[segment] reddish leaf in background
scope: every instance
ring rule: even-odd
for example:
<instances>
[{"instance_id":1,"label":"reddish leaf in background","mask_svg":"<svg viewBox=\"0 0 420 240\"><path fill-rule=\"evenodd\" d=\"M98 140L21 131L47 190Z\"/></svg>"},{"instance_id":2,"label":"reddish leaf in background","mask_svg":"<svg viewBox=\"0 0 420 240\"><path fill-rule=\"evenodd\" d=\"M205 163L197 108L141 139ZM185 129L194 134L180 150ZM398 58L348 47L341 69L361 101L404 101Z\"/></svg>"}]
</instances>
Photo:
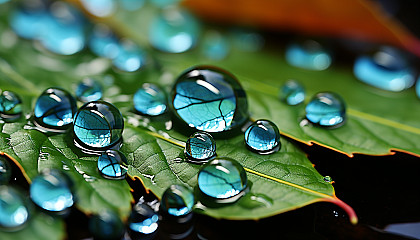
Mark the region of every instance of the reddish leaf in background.
<instances>
[{"instance_id":1,"label":"reddish leaf in background","mask_svg":"<svg viewBox=\"0 0 420 240\"><path fill-rule=\"evenodd\" d=\"M263 29L295 31L304 34L331 36L364 40L393 45L401 47L419 56L420 56L420 40L414 36L402 25L397 21L386 14L379 5L373 2L364 0L259 0L184 0L183 4L204 19L212 21L258 27Z\"/></svg>"}]
</instances>

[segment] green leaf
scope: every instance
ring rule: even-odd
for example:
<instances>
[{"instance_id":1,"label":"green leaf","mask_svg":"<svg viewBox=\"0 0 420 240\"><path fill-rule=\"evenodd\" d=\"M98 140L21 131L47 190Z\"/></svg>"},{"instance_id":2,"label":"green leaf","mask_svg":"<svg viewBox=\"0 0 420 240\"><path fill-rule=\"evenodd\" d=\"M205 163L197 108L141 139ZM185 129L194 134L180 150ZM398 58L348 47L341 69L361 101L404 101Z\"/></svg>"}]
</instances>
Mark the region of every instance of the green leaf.
<instances>
[{"instance_id":1,"label":"green leaf","mask_svg":"<svg viewBox=\"0 0 420 240\"><path fill-rule=\"evenodd\" d=\"M58 240L65 239L65 228L63 220L49 216L43 213L39 212L35 212L28 221L24 227L24 228L14 232L8 232L0 230L0 239L5 240L30 239L54 240Z\"/></svg>"}]
</instances>

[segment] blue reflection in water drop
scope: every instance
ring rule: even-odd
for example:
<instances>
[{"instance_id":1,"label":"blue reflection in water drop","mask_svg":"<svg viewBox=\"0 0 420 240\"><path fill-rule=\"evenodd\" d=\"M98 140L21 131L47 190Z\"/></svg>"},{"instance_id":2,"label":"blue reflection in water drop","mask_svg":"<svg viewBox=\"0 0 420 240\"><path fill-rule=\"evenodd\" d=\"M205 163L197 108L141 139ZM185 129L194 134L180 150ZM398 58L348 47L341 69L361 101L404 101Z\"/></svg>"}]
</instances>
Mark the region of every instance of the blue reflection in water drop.
<instances>
[{"instance_id":1,"label":"blue reflection in water drop","mask_svg":"<svg viewBox=\"0 0 420 240\"><path fill-rule=\"evenodd\" d=\"M306 106L306 118L311 122L318 125L326 127L336 127L341 126L344 122L346 118L346 108L344 100L338 95L334 93L329 92L317 93Z\"/></svg>"},{"instance_id":2,"label":"blue reflection in water drop","mask_svg":"<svg viewBox=\"0 0 420 240\"><path fill-rule=\"evenodd\" d=\"M179 53L184 52L192 48L196 44L200 29L198 21L191 15L186 11L170 9L171 10L165 10L162 14L157 16L152 22L150 26L149 35L149 40L152 46L162 51L172 53Z\"/></svg>"},{"instance_id":3,"label":"blue reflection in water drop","mask_svg":"<svg viewBox=\"0 0 420 240\"><path fill-rule=\"evenodd\" d=\"M73 121L73 116L77 109L76 100L66 91L62 89L56 88L49 88L43 92L37 100L35 104L34 113L34 119L36 124L42 127L46 128L50 130L64 130L68 128Z\"/></svg>"},{"instance_id":4,"label":"blue reflection in water drop","mask_svg":"<svg viewBox=\"0 0 420 240\"><path fill-rule=\"evenodd\" d=\"M303 102L305 98L305 91L302 85L298 82L294 80L289 80L284 83L280 90L279 96L281 100L289 105L297 105Z\"/></svg>"},{"instance_id":5,"label":"blue reflection in water drop","mask_svg":"<svg viewBox=\"0 0 420 240\"><path fill-rule=\"evenodd\" d=\"M296 67L313 70L324 70L328 68L331 64L331 57L329 53L323 48L321 44L313 40L307 40L301 43L293 43L288 46L286 50L286 59L288 63Z\"/></svg>"},{"instance_id":6,"label":"blue reflection in water drop","mask_svg":"<svg viewBox=\"0 0 420 240\"><path fill-rule=\"evenodd\" d=\"M189 137L186 142L185 150L185 154L190 161L197 163L204 163L216 156L216 143L213 138L209 133L203 132L196 132Z\"/></svg>"},{"instance_id":7,"label":"blue reflection in water drop","mask_svg":"<svg viewBox=\"0 0 420 240\"><path fill-rule=\"evenodd\" d=\"M206 34L202 43L203 44L202 51L205 56L210 59L219 60L220 60L226 57L229 51L230 46L226 38L220 33L216 31L211 31Z\"/></svg>"},{"instance_id":8,"label":"blue reflection in water drop","mask_svg":"<svg viewBox=\"0 0 420 240\"><path fill-rule=\"evenodd\" d=\"M16 34L21 37L29 39L37 39L46 31L45 27L48 26L50 21L52 21L52 18L44 5L38 5L31 8L27 7L28 8L18 8L11 13L9 22L11 27Z\"/></svg>"},{"instance_id":9,"label":"blue reflection in water drop","mask_svg":"<svg viewBox=\"0 0 420 240\"><path fill-rule=\"evenodd\" d=\"M134 106L135 110L144 115L153 116L157 116L163 114L167 109L167 98L165 92L161 88L154 84L146 83L142 85L142 87L138 89L133 98Z\"/></svg>"},{"instance_id":10,"label":"blue reflection in water drop","mask_svg":"<svg viewBox=\"0 0 420 240\"><path fill-rule=\"evenodd\" d=\"M0 185L5 184L6 184L10 181L12 174L12 170L7 158L3 155L0 155Z\"/></svg>"},{"instance_id":11,"label":"blue reflection in water drop","mask_svg":"<svg viewBox=\"0 0 420 240\"><path fill-rule=\"evenodd\" d=\"M127 160L123 153L113 150L107 150L107 151L103 153L99 156L97 166L99 171L103 177L111 179L124 179L127 172L128 167L127 166Z\"/></svg>"},{"instance_id":12,"label":"blue reflection in water drop","mask_svg":"<svg viewBox=\"0 0 420 240\"><path fill-rule=\"evenodd\" d=\"M132 72L136 71L143 67L145 63L145 54L142 49L141 49L136 45L130 42L120 42L119 49L116 56L114 57L112 62L115 67L121 71Z\"/></svg>"},{"instance_id":13,"label":"blue reflection in water drop","mask_svg":"<svg viewBox=\"0 0 420 240\"><path fill-rule=\"evenodd\" d=\"M152 237L156 234L159 224L159 218L157 213L147 205L143 203L139 203L134 205L133 209L129 217L128 222L128 233L132 239L145 239L145 237L152 239L148 237Z\"/></svg>"},{"instance_id":14,"label":"blue reflection in water drop","mask_svg":"<svg viewBox=\"0 0 420 240\"><path fill-rule=\"evenodd\" d=\"M74 202L74 198L70 188L69 178L59 171L54 169L51 170L42 173L34 178L30 187L30 197L34 203L43 209L48 211L57 212L62 212L73 206Z\"/></svg>"},{"instance_id":15,"label":"blue reflection in water drop","mask_svg":"<svg viewBox=\"0 0 420 240\"><path fill-rule=\"evenodd\" d=\"M276 125L272 122L268 120L258 120L250 125L247 129L245 133L245 142L248 148L258 153L263 154L268 154L279 150L281 145L280 140L280 134L279 130Z\"/></svg>"},{"instance_id":16,"label":"blue reflection in water drop","mask_svg":"<svg viewBox=\"0 0 420 240\"><path fill-rule=\"evenodd\" d=\"M145 1L146 0L120 0L120 5L126 10L131 11L135 11L139 9L144 5Z\"/></svg>"},{"instance_id":17,"label":"blue reflection in water drop","mask_svg":"<svg viewBox=\"0 0 420 240\"><path fill-rule=\"evenodd\" d=\"M185 186L181 185L172 185L166 189L162 196L161 200L160 209L163 213L168 214L174 216L185 216L191 212L195 202L193 193L191 189Z\"/></svg>"},{"instance_id":18,"label":"blue reflection in water drop","mask_svg":"<svg viewBox=\"0 0 420 240\"><path fill-rule=\"evenodd\" d=\"M391 91L401 91L410 87L414 84L415 78L415 70L409 63L406 57L399 50L389 47L385 47L370 56L360 56L355 62L353 70L356 77L360 80L375 87Z\"/></svg>"},{"instance_id":19,"label":"blue reflection in water drop","mask_svg":"<svg viewBox=\"0 0 420 240\"><path fill-rule=\"evenodd\" d=\"M124 125L123 118L119 110L113 105L107 102L101 101L88 102L80 108L76 114L74 120L74 125L73 129L76 141L84 146L97 149L108 148L118 143L121 139Z\"/></svg>"},{"instance_id":20,"label":"blue reflection in water drop","mask_svg":"<svg viewBox=\"0 0 420 240\"><path fill-rule=\"evenodd\" d=\"M0 188L0 227L4 228L9 230L18 228L22 226L26 223L29 217L30 213L27 202L23 198L22 194L15 189L10 186L2 185Z\"/></svg>"},{"instance_id":21,"label":"blue reflection in water drop","mask_svg":"<svg viewBox=\"0 0 420 240\"><path fill-rule=\"evenodd\" d=\"M115 239L121 239L124 232L124 225L121 220L119 216L114 212L110 210L105 210L100 212L97 214L92 216L89 220L89 230L93 235L95 240L96 239L108 240Z\"/></svg>"},{"instance_id":22,"label":"blue reflection in water drop","mask_svg":"<svg viewBox=\"0 0 420 240\"><path fill-rule=\"evenodd\" d=\"M16 116L21 114L22 112L22 102L20 98L16 93L9 91L2 91L0 95L0 118L8 118Z\"/></svg>"},{"instance_id":23,"label":"blue reflection in water drop","mask_svg":"<svg viewBox=\"0 0 420 240\"><path fill-rule=\"evenodd\" d=\"M76 96L79 100L83 102L87 102L96 101L102 98L103 93L102 92L102 87L100 83L94 79L92 78L87 78L78 84L78 85L76 89Z\"/></svg>"},{"instance_id":24,"label":"blue reflection in water drop","mask_svg":"<svg viewBox=\"0 0 420 240\"><path fill-rule=\"evenodd\" d=\"M247 177L244 168L236 161L231 159L225 158L217 158L205 164L198 174L198 186L201 192L210 197L216 200L235 201L239 199L245 191L244 191L247 187Z\"/></svg>"},{"instance_id":25,"label":"blue reflection in water drop","mask_svg":"<svg viewBox=\"0 0 420 240\"><path fill-rule=\"evenodd\" d=\"M104 25L96 25L93 30L92 33L89 38L89 47L92 52L101 57L104 57L112 59L116 57L119 51L119 43L117 38L112 32L109 27L108 27Z\"/></svg>"},{"instance_id":26,"label":"blue reflection in water drop","mask_svg":"<svg viewBox=\"0 0 420 240\"><path fill-rule=\"evenodd\" d=\"M179 76L172 91L172 106L175 111L176 116L189 126L198 130L210 132L220 132L229 130L243 125L248 118L248 106L245 92L233 75L219 68L208 66L198 66L193 68L189 69Z\"/></svg>"},{"instance_id":27,"label":"blue reflection in water drop","mask_svg":"<svg viewBox=\"0 0 420 240\"><path fill-rule=\"evenodd\" d=\"M79 1L81 2L86 10L92 14L98 17L106 17L112 15L116 10L116 5L115 0L83 0Z\"/></svg>"}]
</instances>

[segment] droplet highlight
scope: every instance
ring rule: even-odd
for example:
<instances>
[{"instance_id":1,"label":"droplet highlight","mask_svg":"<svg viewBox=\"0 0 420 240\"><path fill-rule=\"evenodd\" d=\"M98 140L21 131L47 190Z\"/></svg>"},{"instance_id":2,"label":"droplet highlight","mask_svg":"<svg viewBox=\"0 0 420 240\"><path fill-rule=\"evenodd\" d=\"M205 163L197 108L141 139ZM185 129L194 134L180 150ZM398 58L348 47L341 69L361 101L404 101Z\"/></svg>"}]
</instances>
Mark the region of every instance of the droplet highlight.
<instances>
[{"instance_id":1,"label":"droplet highlight","mask_svg":"<svg viewBox=\"0 0 420 240\"><path fill-rule=\"evenodd\" d=\"M73 121L74 114L77 110L76 100L66 91L62 89L58 88L49 88L43 92L37 100L35 104L34 112L34 116L35 124L40 127L44 128L51 131L64 131L70 126Z\"/></svg>"},{"instance_id":2,"label":"droplet highlight","mask_svg":"<svg viewBox=\"0 0 420 240\"><path fill-rule=\"evenodd\" d=\"M179 76L172 90L172 107L176 116L184 123L190 127L199 130L209 132L221 132L226 131L240 127L248 120L248 105L245 92L234 76L224 70L210 66L197 66L186 71Z\"/></svg>"},{"instance_id":3,"label":"droplet highlight","mask_svg":"<svg viewBox=\"0 0 420 240\"><path fill-rule=\"evenodd\" d=\"M320 126L327 127L339 127L345 122L346 118L346 108L344 100L337 94L330 92L323 92L315 95L307 105L305 109L306 111L306 118L312 123Z\"/></svg>"},{"instance_id":4,"label":"droplet highlight","mask_svg":"<svg viewBox=\"0 0 420 240\"><path fill-rule=\"evenodd\" d=\"M128 167L127 164L127 160L124 154L118 151L114 150L107 150L107 151L103 153L99 156L97 166L100 173L103 177L110 179L124 179L126 175Z\"/></svg>"},{"instance_id":5,"label":"droplet highlight","mask_svg":"<svg viewBox=\"0 0 420 240\"><path fill-rule=\"evenodd\" d=\"M123 235L124 231L124 225L119 216L114 212L109 210L105 210L98 213L92 216L89 220L89 230L92 234L95 239L108 240L117 239L121 239Z\"/></svg>"},{"instance_id":6,"label":"droplet highlight","mask_svg":"<svg viewBox=\"0 0 420 240\"><path fill-rule=\"evenodd\" d=\"M165 92L158 86L154 84L148 83L144 83L136 92L133 97L134 107L137 112L143 115L152 116L157 116L162 114L166 112L167 108L167 98Z\"/></svg>"},{"instance_id":7,"label":"droplet highlight","mask_svg":"<svg viewBox=\"0 0 420 240\"><path fill-rule=\"evenodd\" d=\"M30 187L30 197L33 202L41 208L48 211L55 212L59 213L64 212L68 209L73 206L74 202L74 197L70 188L69 178L59 171L52 168L51 170L43 172L34 178Z\"/></svg>"},{"instance_id":8,"label":"droplet highlight","mask_svg":"<svg viewBox=\"0 0 420 240\"><path fill-rule=\"evenodd\" d=\"M134 72L141 69L145 64L145 54L143 50L139 47L136 45L130 42L120 42L119 45L119 49L116 56L112 59L112 62L114 66L118 69L122 71L129 72Z\"/></svg>"},{"instance_id":9,"label":"droplet highlight","mask_svg":"<svg viewBox=\"0 0 420 240\"><path fill-rule=\"evenodd\" d=\"M217 158L205 164L198 174L198 186L200 191L217 202L224 203L236 202L241 196L245 194L248 185L246 173L244 169L237 161L227 158Z\"/></svg>"},{"instance_id":10,"label":"droplet highlight","mask_svg":"<svg viewBox=\"0 0 420 240\"><path fill-rule=\"evenodd\" d=\"M256 152L260 154L269 154L275 152L279 150L281 146L280 139L280 133L278 127L272 122L268 120L258 120L249 126L245 132L245 142L247 147L252 151Z\"/></svg>"},{"instance_id":11,"label":"droplet highlight","mask_svg":"<svg viewBox=\"0 0 420 240\"><path fill-rule=\"evenodd\" d=\"M103 92L101 84L97 81L91 78L87 78L80 82L77 86L76 91L76 95L77 99L83 102L87 102L96 101L101 99L103 95Z\"/></svg>"},{"instance_id":12,"label":"droplet highlight","mask_svg":"<svg viewBox=\"0 0 420 240\"><path fill-rule=\"evenodd\" d=\"M298 81L294 80L287 80L283 85L280 90L279 96L281 101L285 102L286 104L294 106L299 104L303 102L305 98L305 90L304 88Z\"/></svg>"},{"instance_id":13,"label":"droplet highlight","mask_svg":"<svg viewBox=\"0 0 420 240\"><path fill-rule=\"evenodd\" d=\"M99 150L109 148L121 141L124 124L122 115L118 109L113 105L104 101L95 101L87 103L81 107L75 115L73 131L75 136L75 141L85 147Z\"/></svg>"},{"instance_id":14,"label":"droplet highlight","mask_svg":"<svg viewBox=\"0 0 420 240\"><path fill-rule=\"evenodd\" d=\"M128 220L128 233L132 239L152 239L155 235L159 226L159 217L157 213L150 207L144 203L137 203L133 208Z\"/></svg>"},{"instance_id":15,"label":"droplet highlight","mask_svg":"<svg viewBox=\"0 0 420 240\"><path fill-rule=\"evenodd\" d=\"M372 86L382 89L396 92L401 91L410 87L414 84L416 71L414 69L410 64L406 56L400 51L394 48L388 47L384 47L370 56L364 55L356 59L353 69L354 75L361 81Z\"/></svg>"},{"instance_id":16,"label":"droplet highlight","mask_svg":"<svg viewBox=\"0 0 420 240\"><path fill-rule=\"evenodd\" d=\"M0 95L0 118L6 119L10 119L12 120L20 117L22 113L22 101L20 97L15 93L11 91L2 91Z\"/></svg>"},{"instance_id":17,"label":"droplet highlight","mask_svg":"<svg viewBox=\"0 0 420 240\"><path fill-rule=\"evenodd\" d=\"M205 163L207 162L216 156L216 143L212 136L208 133L199 131L194 133L187 139L185 149L185 154L188 160L195 163Z\"/></svg>"},{"instance_id":18,"label":"droplet highlight","mask_svg":"<svg viewBox=\"0 0 420 240\"><path fill-rule=\"evenodd\" d=\"M318 70L318 71L327 69L331 64L332 60L331 56L327 50L319 43L313 40L305 40L307 41L293 43L287 46L285 54L286 60L290 65L301 68L305 69L314 70Z\"/></svg>"},{"instance_id":19,"label":"droplet highlight","mask_svg":"<svg viewBox=\"0 0 420 240\"><path fill-rule=\"evenodd\" d=\"M171 185L163 194L161 199L160 210L162 213L177 217L184 216L188 215L191 212L195 202L194 197L192 190L188 187L181 185Z\"/></svg>"},{"instance_id":20,"label":"droplet highlight","mask_svg":"<svg viewBox=\"0 0 420 240\"><path fill-rule=\"evenodd\" d=\"M10 231L11 230L17 230L21 228L28 220L30 215L30 211L27 203L21 193L17 190L9 186L4 185L0 185L0 228Z\"/></svg>"},{"instance_id":21,"label":"droplet highlight","mask_svg":"<svg viewBox=\"0 0 420 240\"><path fill-rule=\"evenodd\" d=\"M10 181L12 174L12 170L11 166L8 161L8 160L4 155L0 155L0 185L5 184L6 184Z\"/></svg>"}]
</instances>

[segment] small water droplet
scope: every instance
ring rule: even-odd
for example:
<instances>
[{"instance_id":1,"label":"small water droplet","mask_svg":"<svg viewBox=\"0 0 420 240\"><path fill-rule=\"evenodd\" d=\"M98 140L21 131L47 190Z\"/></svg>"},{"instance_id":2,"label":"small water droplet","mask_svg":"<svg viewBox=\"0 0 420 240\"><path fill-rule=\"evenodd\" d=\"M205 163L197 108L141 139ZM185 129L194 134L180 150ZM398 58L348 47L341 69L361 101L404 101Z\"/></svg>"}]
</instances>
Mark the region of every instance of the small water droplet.
<instances>
[{"instance_id":1,"label":"small water droplet","mask_svg":"<svg viewBox=\"0 0 420 240\"><path fill-rule=\"evenodd\" d=\"M119 42L117 38L108 26L99 24L95 26L89 39L89 47L92 52L101 57L105 57L111 59L115 58L117 56L119 49Z\"/></svg>"},{"instance_id":2,"label":"small water droplet","mask_svg":"<svg viewBox=\"0 0 420 240\"><path fill-rule=\"evenodd\" d=\"M307 40L300 43L293 43L286 47L286 59L288 63L296 67L312 70L318 70L318 71L327 69L331 64L331 57L327 50L319 43L313 40Z\"/></svg>"},{"instance_id":3,"label":"small water droplet","mask_svg":"<svg viewBox=\"0 0 420 240\"><path fill-rule=\"evenodd\" d=\"M133 72L138 70L142 68L145 64L145 54L142 49L141 50L138 46L131 42L127 41L122 41L124 42L120 42L119 49L116 56L112 59L112 62L114 66L118 69L122 71L129 72Z\"/></svg>"},{"instance_id":4,"label":"small water droplet","mask_svg":"<svg viewBox=\"0 0 420 240\"><path fill-rule=\"evenodd\" d=\"M34 178L30 187L30 197L33 202L40 207L45 210L53 212L63 212L73 206L74 202L74 197L71 191L70 186L69 178L58 170L53 169L43 172Z\"/></svg>"},{"instance_id":5,"label":"small water droplet","mask_svg":"<svg viewBox=\"0 0 420 240\"><path fill-rule=\"evenodd\" d=\"M133 99L134 105L135 110L141 114L151 116L157 116L163 114L167 109L167 98L165 92L158 86L154 84L149 83L145 83L138 89L134 95Z\"/></svg>"},{"instance_id":6,"label":"small water droplet","mask_svg":"<svg viewBox=\"0 0 420 240\"><path fill-rule=\"evenodd\" d=\"M163 194L161 199L160 210L163 214L168 214L177 217L185 216L191 213L193 207L195 202L194 197L192 190L188 187L181 185L171 185Z\"/></svg>"},{"instance_id":7,"label":"small water droplet","mask_svg":"<svg viewBox=\"0 0 420 240\"><path fill-rule=\"evenodd\" d=\"M210 132L220 132L229 130L240 127L248 120L248 105L245 92L234 76L224 70L210 66L199 66L189 69L179 76L172 91L172 106L175 111L175 115L183 122L190 127L203 131Z\"/></svg>"},{"instance_id":8,"label":"small water droplet","mask_svg":"<svg viewBox=\"0 0 420 240\"><path fill-rule=\"evenodd\" d=\"M280 134L279 130L276 125L272 122L268 120L258 120L249 126L245 132L245 142L247 147L251 150L256 152L260 154L269 154L275 152L279 150L281 146L280 139Z\"/></svg>"},{"instance_id":9,"label":"small water droplet","mask_svg":"<svg viewBox=\"0 0 420 240\"><path fill-rule=\"evenodd\" d=\"M6 184L10 181L12 174L12 170L7 158L3 155L0 155L0 185L5 184Z\"/></svg>"},{"instance_id":10,"label":"small water droplet","mask_svg":"<svg viewBox=\"0 0 420 240\"><path fill-rule=\"evenodd\" d=\"M303 102L305 98L305 91L303 87L298 81L294 80L289 80L284 83L280 90L279 96L281 100L289 105L297 105Z\"/></svg>"},{"instance_id":11,"label":"small water droplet","mask_svg":"<svg viewBox=\"0 0 420 240\"><path fill-rule=\"evenodd\" d=\"M226 57L229 51L229 44L226 38L220 33L216 31L210 31L208 32L207 32L202 43L202 51L204 55L205 56L210 59L216 60L220 60Z\"/></svg>"},{"instance_id":12,"label":"small water droplet","mask_svg":"<svg viewBox=\"0 0 420 240\"><path fill-rule=\"evenodd\" d=\"M122 140L122 134L124 126L123 118L119 110L113 105L104 101L95 101L87 103L81 107L75 115L73 131L75 136L75 139L80 145L99 150L104 148L104 150L113 146Z\"/></svg>"},{"instance_id":13,"label":"small water droplet","mask_svg":"<svg viewBox=\"0 0 420 240\"><path fill-rule=\"evenodd\" d=\"M137 203L133 208L128 220L128 233L132 239L152 239L156 233L159 225L159 216L151 207L144 203Z\"/></svg>"},{"instance_id":14,"label":"small water droplet","mask_svg":"<svg viewBox=\"0 0 420 240\"><path fill-rule=\"evenodd\" d=\"M15 93L10 91L2 91L0 95L0 118L10 120L14 120L18 118L22 115L22 101L19 96Z\"/></svg>"},{"instance_id":15,"label":"small water droplet","mask_svg":"<svg viewBox=\"0 0 420 240\"><path fill-rule=\"evenodd\" d=\"M103 93L101 84L99 82L92 78L86 78L81 82L79 83L76 89L76 96L80 101L84 102L88 102L100 100L102 97Z\"/></svg>"},{"instance_id":16,"label":"small water droplet","mask_svg":"<svg viewBox=\"0 0 420 240\"><path fill-rule=\"evenodd\" d=\"M207 162L216 156L216 143L213 138L209 133L203 132L196 132L189 137L186 142L185 149L185 154L188 160L195 163L203 163Z\"/></svg>"},{"instance_id":17,"label":"small water droplet","mask_svg":"<svg viewBox=\"0 0 420 240\"><path fill-rule=\"evenodd\" d=\"M107 17L111 15L115 12L117 7L115 1L116 0L80 0L86 10L93 15L97 16L98 17Z\"/></svg>"},{"instance_id":18,"label":"small water droplet","mask_svg":"<svg viewBox=\"0 0 420 240\"><path fill-rule=\"evenodd\" d=\"M325 176L323 179L324 181L328 183L332 183L333 181L331 177L329 176Z\"/></svg>"},{"instance_id":19,"label":"small water droplet","mask_svg":"<svg viewBox=\"0 0 420 240\"><path fill-rule=\"evenodd\" d=\"M73 121L73 116L77 109L76 100L66 91L62 89L58 88L49 88L43 92L37 100L35 105L34 112L34 116L35 124L40 127L52 131L64 131L70 126Z\"/></svg>"},{"instance_id":20,"label":"small water droplet","mask_svg":"<svg viewBox=\"0 0 420 240\"><path fill-rule=\"evenodd\" d=\"M0 185L0 227L4 229L1 230L17 230L24 225L27 221L30 215L30 211L27 203L24 199L23 195L19 191L14 188L10 186Z\"/></svg>"},{"instance_id":21,"label":"small water droplet","mask_svg":"<svg viewBox=\"0 0 420 240\"><path fill-rule=\"evenodd\" d=\"M124 225L119 216L114 212L110 210L104 210L92 216L89 220L89 230L93 235L95 240L96 239L108 240L115 239L121 239L124 232Z\"/></svg>"},{"instance_id":22,"label":"small water droplet","mask_svg":"<svg viewBox=\"0 0 420 240\"><path fill-rule=\"evenodd\" d=\"M338 127L345 123L346 117L346 108L344 100L337 94L330 92L323 92L315 95L307 105L305 111L306 109L306 118L312 123L320 126L327 127Z\"/></svg>"},{"instance_id":23,"label":"small water droplet","mask_svg":"<svg viewBox=\"0 0 420 240\"><path fill-rule=\"evenodd\" d=\"M123 153L113 150L107 150L106 152L102 153L102 154L98 159L98 167L99 171L103 177L111 179L124 179L126 175L128 167L127 166L127 160Z\"/></svg>"},{"instance_id":24,"label":"small water droplet","mask_svg":"<svg viewBox=\"0 0 420 240\"><path fill-rule=\"evenodd\" d=\"M401 91L410 87L414 84L415 78L415 71L408 61L407 57L397 49L389 47L383 47L371 56L363 55L356 59L353 70L356 77L363 82L378 88L390 91L394 91L396 92Z\"/></svg>"},{"instance_id":25,"label":"small water droplet","mask_svg":"<svg viewBox=\"0 0 420 240\"><path fill-rule=\"evenodd\" d=\"M215 201L219 203L229 203L237 201L241 196L245 194L248 185L246 173L244 169L237 161L227 158L217 158L204 165L198 174L198 186L201 192Z\"/></svg>"},{"instance_id":26,"label":"small water droplet","mask_svg":"<svg viewBox=\"0 0 420 240\"><path fill-rule=\"evenodd\" d=\"M197 19L186 11L170 8L168 9L164 9L162 14L158 15L151 23L149 33L149 40L152 46L161 51L172 53L179 53L184 52L192 48L196 44L200 29Z\"/></svg>"}]
</instances>

